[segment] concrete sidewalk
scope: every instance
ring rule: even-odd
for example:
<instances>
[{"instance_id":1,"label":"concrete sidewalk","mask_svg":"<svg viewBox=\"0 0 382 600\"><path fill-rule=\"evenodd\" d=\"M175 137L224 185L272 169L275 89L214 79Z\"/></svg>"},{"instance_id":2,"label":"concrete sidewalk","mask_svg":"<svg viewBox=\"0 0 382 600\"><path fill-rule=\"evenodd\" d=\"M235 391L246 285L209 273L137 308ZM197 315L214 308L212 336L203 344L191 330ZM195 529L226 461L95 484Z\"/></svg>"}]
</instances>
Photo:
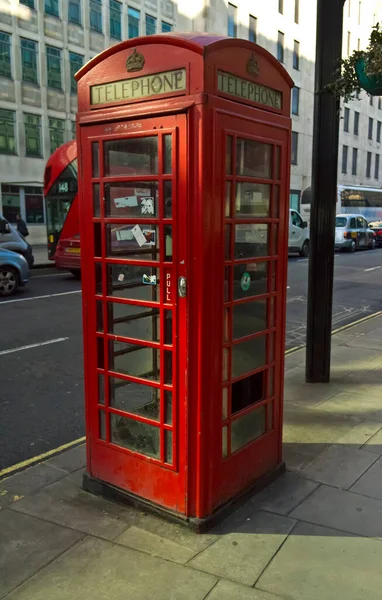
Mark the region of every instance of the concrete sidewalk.
<instances>
[{"instance_id":1,"label":"concrete sidewalk","mask_svg":"<svg viewBox=\"0 0 382 600\"><path fill-rule=\"evenodd\" d=\"M191 600L378 600L382 596L382 316L366 321L333 337L333 381L327 385L304 385L304 350L290 355L286 359L285 422L284 435L287 472L267 489L252 498L238 511L209 533L200 535L135 510L87 494L80 488L85 456L83 445L70 450L0 482L0 596L12 600Z\"/></svg>"}]
</instances>

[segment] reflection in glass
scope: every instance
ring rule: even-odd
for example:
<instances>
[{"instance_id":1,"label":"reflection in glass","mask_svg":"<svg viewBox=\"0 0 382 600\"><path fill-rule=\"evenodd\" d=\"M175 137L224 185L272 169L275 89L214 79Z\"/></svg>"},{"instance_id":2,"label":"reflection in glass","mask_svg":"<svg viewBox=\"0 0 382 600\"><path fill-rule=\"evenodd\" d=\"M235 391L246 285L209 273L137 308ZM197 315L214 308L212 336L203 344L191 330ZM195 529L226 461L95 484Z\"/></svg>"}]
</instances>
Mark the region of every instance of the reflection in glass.
<instances>
[{"instance_id":1,"label":"reflection in glass","mask_svg":"<svg viewBox=\"0 0 382 600\"><path fill-rule=\"evenodd\" d=\"M100 337L97 337L97 367L101 369L104 369L104 339Z\"/></svg>"},{"instance_id":2,"label":"reflection in glass","mask_svg":"<svg viewBox=\"0 0 382 600\"><path fill-rule=\"evenodd\" d=\"M222 419L225 420L228 416L228 388L224 387L226 388L223 388L222 397Z\"/></svg>"},{"instance_id":3,"label":"reflection in glass","mask_svg":"<svg viewBox=\"0 0 382 600\"><path fill-rule=\"evenodd\" d=\"M165 462L168 464L172 464L173 460L173 447L172 440L173 438L172 431L165 430L164 432L165 438Z\"/></svg>"},{"instance_id":4,"label":"reflection in glass","mask_svg":"<svg viewBox=\"0 0 382 600\"><path fill-rule=\"evenodd\" d=\"M236 339L250 335L265 330L267 327L267 299L263 299L233 306L233 338Z\"/></svg>"},{"instance_id":5,"label":"reflection in glass","mask_svg":"<svg viewBox=\"0 0 382 600\"><path fill-rule=\"evenodd\" d=\"M164 327L164 343L167 344L171 345L172 343L172 312L171 310L167 310L165 311L164 312L164 320L165 318Z\"/></svg>"},{"instance_id":6,"label":"reflection in glass","mask_svg":"<svg viewBox=\"0 0 382 600\"><path fill-rule=\"evenodd\" d=\"M278 252L278 228L275 224L272 228L273 241L272 242L272 254L276 256L277 256Z\"/></svg>"},{"instance_id":7,"label":"reflection in glass","mask_svg":"<svg viewBox=\"0 0 382 600\"><path fill-rule=\"evenodd\" d=\"M271 297L270 300L270 310L269 308L270 314L270 328L273 328L275 325L275 309L276 299L275 297Z\"/></svg>"},{"instance_id":8,"label":"reflection in glass","mask_svg":"<svg viewBox=\"0 0 382 600\"><path fill-rule=\"evenodd\" d=\"M277 272L276 268L277 264L276 262L272 262L271 265L271 290L269 291L273 292L276 291L277 281Z\"/></svg>"},{"instance_id":9,"label":"reflection in glass","mask_svg":"<svg viewBox=\"0 0 382 600\"><path fill-rule=\"evenodd\" d=\"M273 333L272 332L269 336L269 362L271 363L275 362L275 334Z\"/></svg>"},{"instance_id":10,"label":"reflection in glass","mask_svg":"<svg viewBox=\"0 0 382 600\"><path fill-rule=\"evenodd\" d=\"M242 176L255 177L265 179L271 179L272 150L272 145L262 143L252 140L237 139L236 148L236 174Z\"/></svg>"},{"instance_id":11,"label":"reflection in glass","mask_svg":"<svg viewBox=\"0 0 382 600\"><path fill-rule=\"evenodd\" d=\"M228 219L230 217L231 213L231 184L230 182L226 182L226 190L225 209L225 215Z\"/></svg>"},{"instance_id":12,"label":"reflection in glass","mask_svg":"<svg viewBox=\"0 0 382 600\"><path fill-rule=\"evenodd\" d=\"M106 404L105 403L104 394L104 377L102 374L98 374L98 403L102 405Z\"/></svg>"},{"instance_id":13,"label":"reflection in glass","mask_svg":"<svg viewBox=\"0 0 382 600\"><path fill-rule=\"evenodd\" d=\"M225 425L222 429L222 457L225 458L227 457L228 453L228 427L226 426Z\"/></svg>"},{"instance_id":14,"label":"reflection in glass","mask_svg":"<svg viewBox=\"0 0 382 600\"><path fill-rule=\"evenodd\" d=\"M230 341L230 327L229 314L230 312L228 308L227 308L225 309L224 310L224 341L226 342Z\"/></svg>"},{"instance_id":15,"label":"reflection in glass","mask_svg":"<svg viewBox=\"0 0 382 600\"><path fill-rule=\"evenodd\" d=\"M255 263L251 263L234 266L234 300L240 299L267 293L268 277L268 262L259 262ZM243 280L243 275L249 274L251 280L248 289L242 284Z\"/></svg>"},{"instance_id":16,"label":"reflection in glass","mask_svg":"<svg viewBox=\"0 0 382 600\"><path fill-rule=\"evenodd\" d=\"M147 341L159 342L160 331L159 320L159 309L150 308L125 304L115 303L108 303L108 312L109 332L119 336L137 339Z\"/></svg>"},{"instance_id":17,"label":"reflection in glass","mask_svg":"<svg viewBox=\"0 0 382 600\"><path fill-rule=\"evenodd\" d=\"M93 184L93 211L94 217L100 217L100 186L97 182L97 184Z\"/></svg>"},{"instance_id":18,"label":"reflection in glass","mask_svg":"<svg viewBox=\"0 0 382 600\"><path fill-rule=\"evenodd\" d=\"M170 384L172 383L173 363L173 355L171 351L164 351L164 383L166 384Z\"/></svg>"},{"instance_id":19,"label":"reflection in glass","mask_svg":"<svg viewBox=\"0 0 382 600\"><path fill-rule=\"evenodd\" d=\"M261 217L270 217L270 204L271 186L267 184L259 184L244 182L236 183L236 217L239 218L248 217L252 218Z\"/></svg>"},{"instance_id":20,"label":"reflection in glass","mask_svg":"<svg viewBox=\"0 0 382 600\"><path fill-rule=\"evenodd\" d=\"M269 251L268 248L268 234L269 226L265 224L241 224L235 226L235 258L238 259L252 258L267 256Z\"/></svg>"},{"instance_id":21,"label":"reflection in glass","mask_svg":"<svg viewBox=\"0 0 382 600\"><path fill-rule=\"evenodd\" d=\"M224 301L227 302L230 300L231 296L231 279L230 275L231 269L228 267L224 269L225 280L224 281Z\"/></svg>"},{"instance_id":22,"label":"reflection in glass","mask_svg":"<svg viewBox=\"0 0 382 600\"><path fill-rule=\"evenodd\" d=\"M134 300L142 300L146 301L159 302L160 298L160 294L159 269L150 267L119 264L107 264L108 295L120 298L124 298ZM143 283L148 280L152 283Z\"/></svg>"},{"instance_id":23,"label":"reflection in glass","mask_svg":"<svg viewBox=\"0 0 382 600\"><path fill-rule=\"evenodd\" d=\"M91 144L92 148L92 177L94 178L99 177L99 144L98 142L94 142Z\"/></svg>"},{"instance_id":24,"label":"reflection in glass","mask_svg":"<svg viewBox=\"0 0 382 600\"><path fill-rule=\"evenodd\" d=\"M232 377L234 378L239 377L256 369L265 365L266 363L266 336L261 336L232 346Z\"/></svg>"},{"instance_id":25,"label":"reflection in glass","mask_svg":"<svg viewBox=\"0 0 382 600\"><path fill-rule=\"evenodd\" d=\"M143 346L135 344L116 341L109 341L109 369L112 371L132 376L155 381L159 381L160 365L160 353L158 349Z\"/></svg>"},{"instance_id":26,"label":"reflection in glass","mask_svg":"<svg viewBox=\"0 0 382 600\"><path fill-rule=\"evenodd\" d=\"M164 157L163 172L166 174L171 174L172 170L172 136L171 134L167 134L163 136L164 144Z\"/></svg>"},{"instance_id":27,"label":"reflection in glass","mask_svg":"<svg viewBox=\"0 0 382 600\"><path fill-rule=\"evenodd\" d=\"M96 294L102 295L102 264L100 263L95 263L95 282Z\"/></svg>"},{"instance_id":28,"label":"reflection in glass","mask_svg":"<svg viewBox=\"0 0 382 600\"><path fill-rule=\"evenodd\" d=\"M231 243L230 245L231 239L231 234L230 236L231 231L231 227L230 225L226 225L225 228L225 260L230 260L230 254L231 254L230 249Z\"/></svg>"},{"instance_id":29,"label":"reflection in glass","mask_svg":"<svg viewBox=\"0 0 382 600\"><path fill-rule=\"evenodd\" d=\"M228 366L229 350L226 348L224 348L223 351L223 382L228 380Z\"/></svg>"},{"instance_id":30,"label":"reflection in glass","mask_svg":"<svg viewBox=\"0 0 382 600\"><path fill-rule=\"evenodd\" d=\"M261 371L261 372L240 380L232 385L231 414L237 413L251 405L261 401L265 398L266 380L266 371Z\"/></svg>"},{"instance_id":31,"label":"reflection in glass","mask_svg":"<svg viewBox=\"0 0 382 600\"><path fill-rule=\"evenodd\" d=\"M103 440L106 440L106 424L105 413L103 410L99 410L99 438Z\"/></svg>"},{"instance_id":32,"label":"reflection in glass","mask_svg":"<svg viewBox=\"0 0 382 600\"><path fill-rule=\"evenodd\" d=\"M172 218L172 181L164 181L164 217L167 218Z\"/></svg>"},{"instance_id":33,"label":"reflection in glass","mask_svg":"<svg viewBox=\"0 0 382 600\"><path fill-rule=\"evenodd\" d=\"M101 223L94 223L94 255L97 257L102 257L102 246L101 227Z\"/></svg>"},{"instance_id":34,"label":"reflection in glass","mask_svg":"<svg viewBox=\"0 0 382 600\"><path fill-rule=\"evenodd\" d=\"M164 228L165 244L165 261L168 262L172 262L173 253L172 246L172 226L165 226Z\"/></svg>"},{"instance_id":35,"label":"reflection in glass","mask_svg":"<svg viewBox=\"0 0 382 600\"><path fill-rule=\"evenodd\" d=\"M280 186L276 185L274 187L273 207L273 218L278 218L279 216L279 206L280 190Z\"/></svg>"},{"instance_id":36,"label":"reflection in glass","mask_svg":"<svg viewBox=\"0 0 382 600\"><path fill-rule=\"evenodd\" d=\"M96 301L96 315L97 323L96 327L98 332L103 332L104 328L103 323L103 305L102 301Z\"/></svg>"},{"instance_id":37,"label":"reflection in glass","mask_svg":"<svg viewBox=\"0 0 382 600\"><path fill-rule=\"evenodd\" d=\"M110 441L115 444L140 453L149 456L159 459L160 455L160 431L158 427L140 422L111 413L110 414Z\"/></svg>"},{"instance_id":38,"label":"reflection in glass","mask_svg":"<svg viewBox=\"0 0 382 600\"><path fill-rule=\"evenodd\" d=\"M127 258L134 260L148 260L157 261L159 257L159 231L158 227L151 225L128 225L106 224L107 250L107 256Z\"/></svg>"},{"instance_id":39,"label":"reflection in glass","mask_svg":"<svg viewBox=\"0 0 382 600\"><path fill-rule=\"evenodd\" d=\"M274 396L274 374L275 370L274 368L270 368L268 371L268 397L270 397Z\"/></svg>"},{"instance_id":40,"label":"reflection in glass","mask_svg":"<svg viewBox=\"0 0 382 600\"><path fill-rule=\"evenodd\" d=\"M154 137L124 139L104 142L105 176L129 176L150 175L158 173L158 138Z\"/></svg>"},{"instance_id":41,"label":"reflection in glass","mask_svg":"<svg viewBox=\"0 0 382 600\"><path fill-rule=\"evenodd\" d=\"M233 139L232 136L227 136L226 141L226 174L232 174L232 143Z\"/></svg>"},{"instance_id":42,"label":"reflection in glass","mask_svg":"<svg viewBox=\"0 0 382 600\"><path fill-rule=\"evenodd\" d=\"M172 412L172 392L164 390L165 404L165 423L169 425L171 425L173 421Z\"/></svg>"},{"instance_id":43,"label":"reflection in glass","mask_svg":"<svg viewBox=\"0 0 382 600\"><path fill-rule=\"evenodd\" d=\"M113 377L109 377L110 393L110 406L119 410L138 415L155 420L159 420L160 406L160 389L138 384Z\"/></svg>"},{"instance_id":44,"label":"reflection in glass","mask_svg":"<svg viewBox=\"0 0 382 600\"><path fill-rule=\"evenodd\" d=\"M104 184L105 196L105 208L106 216L120 218L139 218L137 219L156 218L158 215L158 201L159 195L157 182L120 182L118 183Z\"/></svg>"},{"instance_id":45,"label":"reflection in glass","mask_svg":"<svg viewBox=\"0 0 382 600\"><path fill-rule=\"evenodd\" d=\"M279 180L280 180L280 146L276 146L274 147L275 155L275 168L274 179Z\"/></svg>"},{"instance_id":46,"label":"reflection in glass","mask_svg":"<svg viewBox=\"0 0 382 600\"><path fill-rule=\"evenodd\" d=\"M265 406L261 406L256 410L245 414L232 422L231 427L231 452L233 453L246 445L250 442L253 441L265 433Z\"/></svg>"}]
</instances>

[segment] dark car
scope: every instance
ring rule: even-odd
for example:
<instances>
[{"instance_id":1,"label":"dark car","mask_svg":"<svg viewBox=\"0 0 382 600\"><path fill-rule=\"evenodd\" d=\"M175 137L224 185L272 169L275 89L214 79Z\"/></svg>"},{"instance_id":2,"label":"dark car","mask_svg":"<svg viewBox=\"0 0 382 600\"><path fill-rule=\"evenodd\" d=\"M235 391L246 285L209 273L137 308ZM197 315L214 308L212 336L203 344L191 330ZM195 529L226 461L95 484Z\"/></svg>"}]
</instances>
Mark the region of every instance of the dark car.
<instances>
[{"instance_id":1,"label":"dark car","mask_svg":"<svg viewBox=\"0 0 382 600\"><path fill-rule=\"evenodd\" d=\"M382 246L382 221L373 221L368 224L368 225L370 229L374 231L376 243L378 246Z\"/></svg>"}]
</instances>

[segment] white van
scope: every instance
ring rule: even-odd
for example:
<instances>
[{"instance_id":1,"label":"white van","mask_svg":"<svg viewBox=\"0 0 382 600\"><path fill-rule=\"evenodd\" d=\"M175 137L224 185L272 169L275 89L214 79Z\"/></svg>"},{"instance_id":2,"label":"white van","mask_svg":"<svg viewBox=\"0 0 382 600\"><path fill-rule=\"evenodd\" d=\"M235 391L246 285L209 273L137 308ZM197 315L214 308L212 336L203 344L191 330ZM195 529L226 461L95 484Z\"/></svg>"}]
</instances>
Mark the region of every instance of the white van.
<instances>
[{"instance_id":1,"label":"white van","mask_svg":"<svg viewBox=\"0 0 382 600\"><path fill-rule=\"evenodd\" d=\"M300 214L296 210L290 209L289 212L289 223L288 246L288 253L292 253L296 252L300 254L300 256L307 258L309 255L309 247L310 231L307 222L303 220Z\"/></svg>"},{"instance_id":2,"label":"white van","mask_svg":"<svg viewBox=\"0 0 382 600\"><path fill-rule=\"evenodd\" d=\"M21 254L27 261L30 269L33 266L34 260L31 247L25 239L5 218L0 215L0 248L10 250Z\"/></svg>"}]
</instances>

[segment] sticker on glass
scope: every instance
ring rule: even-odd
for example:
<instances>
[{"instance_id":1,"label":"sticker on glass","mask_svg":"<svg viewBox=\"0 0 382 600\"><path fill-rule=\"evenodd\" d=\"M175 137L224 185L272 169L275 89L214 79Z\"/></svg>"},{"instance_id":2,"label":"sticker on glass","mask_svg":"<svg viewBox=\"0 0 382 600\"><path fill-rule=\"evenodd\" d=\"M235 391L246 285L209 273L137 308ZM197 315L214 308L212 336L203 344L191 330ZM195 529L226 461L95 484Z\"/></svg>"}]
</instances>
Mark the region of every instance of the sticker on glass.
<instances>
[{"instance_id":1,"label":"sticker on glass","mask_svg":"<svg viewBox=\"0 0 382 600\"><path fill-rule=\"evenodd\" d=\"M119 282L123 282L125 277L123 273L120 273L118 276L118 280Z\"/></svg>"},{"instance_id":2,"label":"sticker on glass","mask_svg":"<svg viewBox=\"0 0 382 600\"><path fill-rule=\"evenodd\" d=\"M124 228L120 228L115 231L115 233L117 241L130 241L134 239L134 236L133 231L130 227L129 229Z\"/></svg>"},{"instance_id":3,"label":"sticker on glass","mask_svg":"<svg viewBox=\"0 0 382 600\"><path fill-rule=\"evenodd\" d=\"M143 197L140 202L141 214L143 215L147 214L148 215L154 215L155 211L154 202L154 198L152 197Z\"/></svg>"},{"instance_id":4,"label":"sticker on glass","mask_svg":"<svg viewBox=\"0 0 382 600\"><path fill-rule=\"evenodd\" d=\"M134 237L140 247L147 243L147 240L142 230L139 225L135 225L131 230Z\"/></svg>"},{"instance_id":5,"label":"sticker on glass","mask_svg":"<svg viewBox=\"0 0 382 600\"><path fill-rule=\"evenodd\" d=\"M156 285L157 281L156 280L156 275L148 275L144 274L142 279L143 283L143 284L150 285Z\"/></svg>"},{"instance_id":6,"label":"sticker on glass","mask_svg":"<svg viewBox=\"0 0 382 600\"><path fill-rule=\"evenodd\" d=\"M143 229L143 234L145 238L145 245L155 246L156 244L156 233L155 229Z\"/></svg>"},{"instance_id":7,"label":"sticker on glass","mask_svg":"<svg viewBox=\"0 0 382 600\"><path fill-rule=\"evenodd\" d=\"M249 273L246 272L242 275L241 280L241 287L243 291L248 291L250 287L251 283L251 278Z\"/></svg>"},{"instance_id":8,"label":"sticker on glass","mask_svg":"<svg viewBox=\"0 0 382 600\"><path fill-rule=\"evenodd\" d=\"M134 207L138 206L138 201L137 196L127 196L123 197L115 198L114 201L116 208Z\"/></svg>"}]
</instances>

